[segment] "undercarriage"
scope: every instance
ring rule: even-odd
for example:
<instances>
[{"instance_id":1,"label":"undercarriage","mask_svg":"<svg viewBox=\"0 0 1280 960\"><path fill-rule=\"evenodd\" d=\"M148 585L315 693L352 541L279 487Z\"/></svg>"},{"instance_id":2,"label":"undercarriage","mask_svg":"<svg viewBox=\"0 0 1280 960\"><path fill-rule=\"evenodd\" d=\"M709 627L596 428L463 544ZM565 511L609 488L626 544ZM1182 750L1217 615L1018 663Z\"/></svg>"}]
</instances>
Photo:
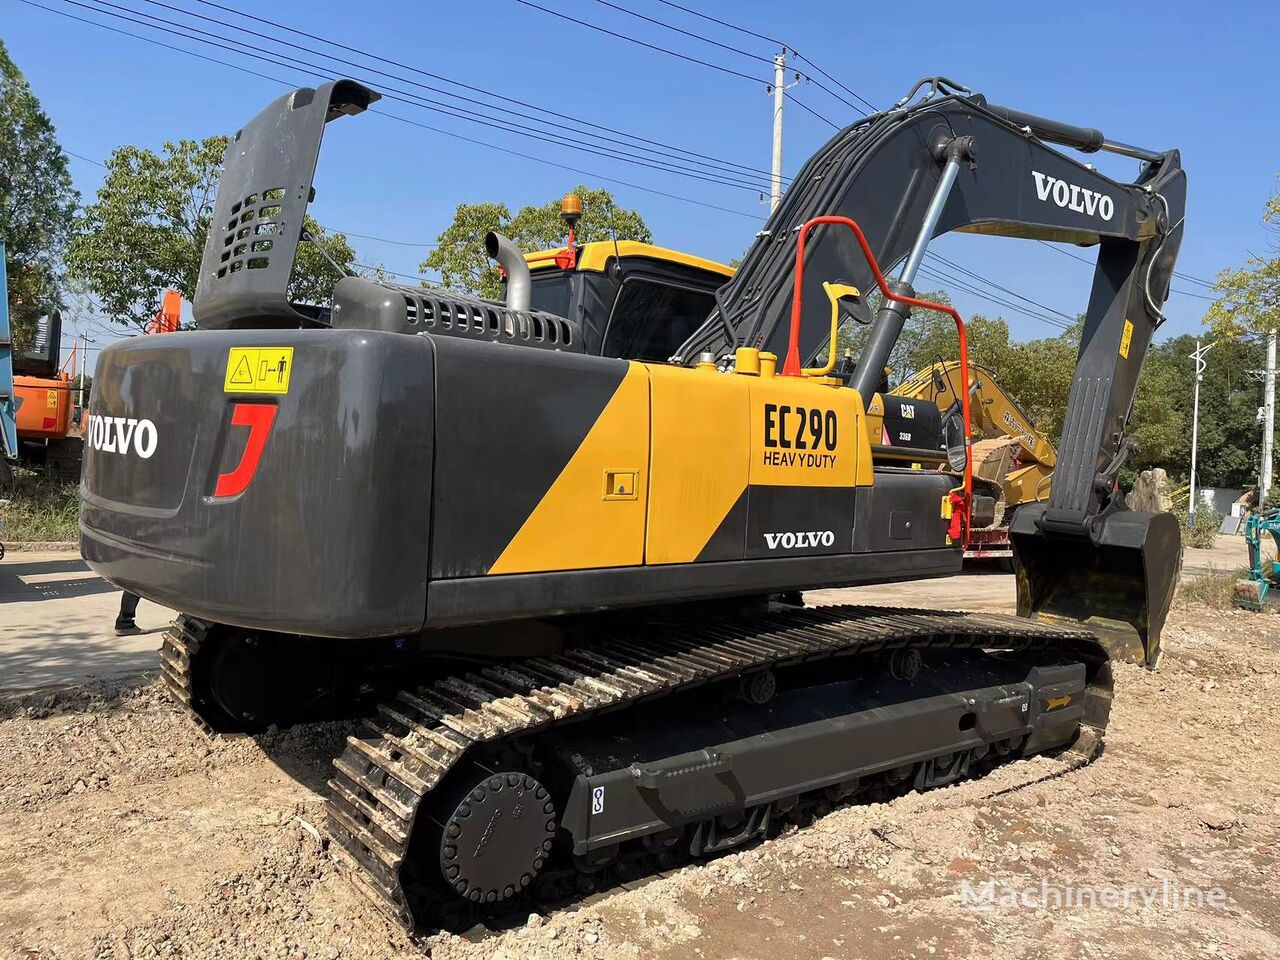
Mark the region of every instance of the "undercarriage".
<instances>
[{"instance_id":1,"label":"undercarriage","mask_svg":"<svg viewBox=\"0 0 1280 960\"><path fill-rule=\"evenodd\" d=\"M165 637L164 671L170 689L208 729L226 731L342 715L364 717L334 765L328 809L334 850L369 895L410 931L455 927L614 883L766 838L788 823L803 823L839 804L939 786L981 774L1004 760L1070 747L1085 730L1089 745L1098 743L1110 706L1110 671L1104 652L1091 634L1005 616L846 606L801 609L762 603L714 619L696 613L612 622L595 625L594 642L565 646L557 653L469 665L448 657L414 655L411 640L371 641L359 651L364 672L349 670L309 639L310 664L324 663L327 674L307 673L307 661L285 662L292 652L288 638L244 633L180 618ZM249 657L256 657L260 688L244 686ZM580 627L566 632L580 642L589 633Z\"/></svg>"}]
</instances>

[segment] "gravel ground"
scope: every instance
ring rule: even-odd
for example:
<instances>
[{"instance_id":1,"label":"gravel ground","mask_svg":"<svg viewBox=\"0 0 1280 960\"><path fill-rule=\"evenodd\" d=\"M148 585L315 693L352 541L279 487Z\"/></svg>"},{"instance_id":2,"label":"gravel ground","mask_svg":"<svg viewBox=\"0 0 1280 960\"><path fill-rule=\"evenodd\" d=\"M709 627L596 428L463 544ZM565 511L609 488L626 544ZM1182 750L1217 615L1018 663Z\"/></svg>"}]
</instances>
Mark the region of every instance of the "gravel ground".
<instances>
[{"instance_id":1,"label":"gravel ground","mask_svg":"<svg viewBox=\"0 0 1280 960\"><path fill-rule=\"evenodd\" d=\"M390 958L431 956L439 960L608 958L838 958L979 957L1256 958L1280 956L1280 908L1277 899L1280 793L1273 773L1280 740L1272 706L1280 692L1280 621L1258 615L1182 606L1166 628L1166 657L1158 673L1120 666L1115 709L1103 756L1061 776L1062 761L1039 758L1006 766L984 780L831 813L811 826L718 860L590 897L575 907L532 916L522 926L410 941L361 898L331 860L320 840L323 781L345 731L340 725L309 727L258 739L207 740L171 708L155 681L0 699L0 956L126 958ZM1030 904L975 912L961 902L962 885L1038 890L1040 882L1136 889L1128 909ZM1180 887L1222 888L1226 904L1168 902Z\"/></svg>"}]
</instances>

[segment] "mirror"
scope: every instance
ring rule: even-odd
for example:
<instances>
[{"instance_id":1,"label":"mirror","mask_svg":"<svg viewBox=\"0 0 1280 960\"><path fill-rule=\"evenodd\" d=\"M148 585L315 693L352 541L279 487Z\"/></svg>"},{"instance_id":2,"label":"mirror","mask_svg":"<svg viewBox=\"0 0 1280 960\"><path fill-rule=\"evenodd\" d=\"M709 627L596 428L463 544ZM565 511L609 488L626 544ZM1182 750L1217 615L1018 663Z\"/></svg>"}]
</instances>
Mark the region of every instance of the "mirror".
<instances>
[{"instance_id":1,"label":"mirror","mask_svg":"<svg viewBox=\"0 0 1280 960\"><path fill-rule=\"evenodd\" d=\"M944 444L949 465L954 472L963 473L966 463L966 453L964 423L961 411L954 407L945 414L943 425Z\"/></svg>"},{"instance_id":2,"label":"mirror","mask_svg":"<svg viewBox=\"0 0 1280 960\"><path fill-rule=\"evenodd\" d=\"M861 325L871 324L872 318L870 307L860 295L855 293L840 296L837 300L841 322L851 320Z\"/></svg>"}]
</instances>

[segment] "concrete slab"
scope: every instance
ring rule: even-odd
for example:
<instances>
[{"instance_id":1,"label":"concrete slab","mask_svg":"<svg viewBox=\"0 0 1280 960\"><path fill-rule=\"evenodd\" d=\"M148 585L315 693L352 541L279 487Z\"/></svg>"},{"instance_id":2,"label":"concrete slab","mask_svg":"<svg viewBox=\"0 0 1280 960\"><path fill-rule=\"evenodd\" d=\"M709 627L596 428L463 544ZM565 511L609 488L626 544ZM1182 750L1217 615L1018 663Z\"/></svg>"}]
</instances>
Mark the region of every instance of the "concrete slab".
<instances>
[{"instance_id":1,"label":"concrete slab","mask_svg":"<svg viewBox=\"0 0 1280 960\"><path fill-rule=\"evenodd\" d=\"M93 679L126 676L158 668L157 653L162 632L175 614L166 608L142 600L136 617L143 634L117 638L113 628L122 592L93 573L75 552L23 552L10 553L0 565L0 689L18 689L78 683Z\"/></svg>"}]
</instances>

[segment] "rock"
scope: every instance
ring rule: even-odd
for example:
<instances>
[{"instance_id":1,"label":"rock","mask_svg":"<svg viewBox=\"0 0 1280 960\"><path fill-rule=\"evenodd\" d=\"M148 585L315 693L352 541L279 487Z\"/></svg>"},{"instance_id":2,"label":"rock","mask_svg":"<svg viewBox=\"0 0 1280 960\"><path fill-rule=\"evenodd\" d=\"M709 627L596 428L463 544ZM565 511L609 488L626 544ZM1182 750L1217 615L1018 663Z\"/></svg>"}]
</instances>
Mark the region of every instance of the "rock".
<instances>
[{"instance_id":1,"label":"rock","mask_svg":"<svg viewBox=\"0 0 1280 960\"><path fill-rule=\"evenodd\" d=\"M583 938L585 943L589 945L595 945L600 939L598 934L593 931L589 931L585 933Z\"/></svg>"},{"instance_id":2,"label":"rock","mask_svg":"<svg viewBox=\"0 0 1280 960\"><path fill-rule=\"evenodd\" d=\"M1155 512L1168 512L1172 510L1171 485L1165 470L1157 467L1140 473L1136 479L1133 489L1125 498L1125 505L1131 510Z\"/></svg>"},{"instance_id":3,"label":"rock","mask_svg":"<svg viewBox=\"0 0 1280 960\"><path fill-rule=\"evenodd\" d=\"M526 922L525 926L529 928L537 928L543 926L545 922L545 918L539 914L531 913Z\"/></svg>"},{"instance_id":4,"label":"rock","mask_svg":"<svg viewBox=\"0 0 1280 960\"><path fill-rule=\"evenodd\" d=\"M1214 803L1209 803L1195 807L1195 812L1200 824L1211 830L1220 831L1236 828L1241 826L1239 819L1234 816L1230 810L1220 804Z\"/></svg>"}]
</instances>

